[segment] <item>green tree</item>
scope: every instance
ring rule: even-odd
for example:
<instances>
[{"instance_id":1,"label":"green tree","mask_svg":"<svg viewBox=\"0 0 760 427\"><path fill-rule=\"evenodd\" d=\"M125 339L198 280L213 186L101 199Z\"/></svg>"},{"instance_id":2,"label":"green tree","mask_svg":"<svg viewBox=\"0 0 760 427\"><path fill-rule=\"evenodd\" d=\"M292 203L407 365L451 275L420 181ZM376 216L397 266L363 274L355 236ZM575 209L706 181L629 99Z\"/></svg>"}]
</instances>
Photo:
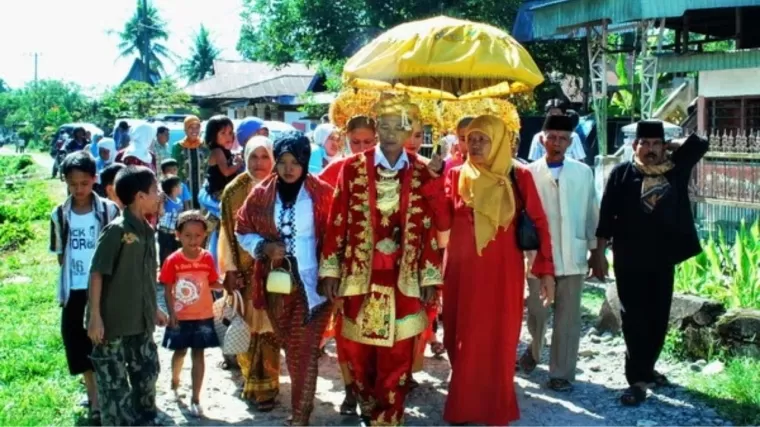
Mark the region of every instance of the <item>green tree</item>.
<instances>
[{"instance_id":1,"label":"green tree","mask_svg":"<svg viewBox=\"0 0 760 427\"><path fill-rule=\"evenodd\" d=\"M43 80L36 83L31 82L21 89L11 90L0 94L0 123L9 128L14 128L28 138L33 135L38 135L43 141L47 141L61 124L74 121L88 121L91 112L92 101L82 94L81 89L78 85L56 80Z\"/></svg>"},{"instance_id":2,"label":"green tree","mask_svg":"<svg viewBox=\"0 0 760 427\"><path fill-rule=\"evenodd\" d=\"M172 54L162 42L168 40L167 24L160 16L156 8L148 4L146 13L143 12L142 2L137 0L137 8L131 18L126 22L122 31L118 34L120 41L118 47L120 51L119 57L129 57L138 54L143 64L147 62L152 70L163 71L164 66L161 58L172 60ZM146 52L146 39L148 48Z\"/></svg>"},{"instance_id":3,"label":"green tree","mask_svg":"<svg viewBox=\"0 0 760 427\"><path fill-rule=\"evenodd\" d=\"M214 74L213 63L220 53L219 49L215 46L211 40L209 31L202 24L199 31L195 36L195 40L191 51L191 55L180 67L180 72L190 83L194 83Z\"/></svg>"},{"instance_id":4,"label":"green tree","mask_svg":"<svg viewBox=\"0 0 760 427\"><path fill-rule=\"evenodd\" d=\"M10 88L4 80L5 79L0 78L0 94L10 91Z\"/></svg>"},{"instance_id":5,"label":"green tree","mask_svg":"<svg viewBox=\"0 0 760 427\"><path fill-rule=\"evenodd\" d=\"M116 119L126 117L142 118L161 113L177 113L196 112L190 96L181 90L172 79L163 79L157 85L153 86L144 82L131 81L108 92L100 99L96 106L97 115L94 121L104 129L112 128Z\"/></svg>"},{"instance_id":6,"label":"green tree","mask_svg":"<svg viewBox=\"0 0 760 427\"><path fill-rule=\"evenodd\" d=\"M278 65L296 61L315 63L327 62L332 65L339 64L365 44L384 31L404 22L426 18L441 14L490 24L510 31L522 0L387 0L381 1L359 0L244 0L241 15L243 23L237 49L247 59L265 61ZM577 58L585 58L582 42L570 42L532 43L526 46L542 71L556 75L584 75L584 63Z\"/></svg>"}]
</instances>

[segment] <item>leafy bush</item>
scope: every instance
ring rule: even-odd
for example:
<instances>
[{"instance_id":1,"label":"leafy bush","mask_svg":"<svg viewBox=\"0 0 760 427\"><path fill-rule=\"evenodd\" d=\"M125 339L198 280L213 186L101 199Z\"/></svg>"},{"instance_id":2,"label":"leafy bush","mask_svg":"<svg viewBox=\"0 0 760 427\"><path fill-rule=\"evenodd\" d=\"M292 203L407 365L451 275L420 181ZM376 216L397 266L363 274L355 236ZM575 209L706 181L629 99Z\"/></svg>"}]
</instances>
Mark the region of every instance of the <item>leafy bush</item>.
<instances>
[{"instance_id":1,"label":"leafy bush","mask_svg":"<svg viewBox=\"0 0 760 427\"><path fill-rule=\"evenodd\" d=\"M730 308L738 307L745 308L760 308L760 220L753 225L748 227L742 222L733 245L727 245L723 233L719 233L717 239L712 236L702 243L703 253L677 266L675 278L675 287L678 292L686 293L710 298L720 301Z\"/></svg>"},{"instance_id":2,"label":"leafy bush","mask_svg":"<svg viewBox=\"0 0 760 427\"><path fill-rule=\"evenodd\" d=\"M0 177L7 176L28 174L34 171L35 164L32 158L26 154L21 156L0 156Z\"/></svg>"},{"instance_id":3,"label":"leafy bush","mask_svg":"<svg viewBox=\"0 0 760 427\"><path fill-rule=\"evenodd\" d=\"M34 235L29 222L16 223L14 222L5 222L0 224L0 251L4 251L16 249L26 242L34 237Z\"/></svg>"},{"instance_id":4,"label":"leafy bush","mask_svg":"<svg viewBox=\"0 0 760 427\"><path fill-rule=\"evenodd\" d=\"M30 222L48 219L53 208L53 204L46 190L44 182L38 181L20 181L15 184L13 189L0 192L0 251L5 251L17 248L32 238L33 234ZM23 163L20 167L24 168Z\"/></svg>"}]
</instances>

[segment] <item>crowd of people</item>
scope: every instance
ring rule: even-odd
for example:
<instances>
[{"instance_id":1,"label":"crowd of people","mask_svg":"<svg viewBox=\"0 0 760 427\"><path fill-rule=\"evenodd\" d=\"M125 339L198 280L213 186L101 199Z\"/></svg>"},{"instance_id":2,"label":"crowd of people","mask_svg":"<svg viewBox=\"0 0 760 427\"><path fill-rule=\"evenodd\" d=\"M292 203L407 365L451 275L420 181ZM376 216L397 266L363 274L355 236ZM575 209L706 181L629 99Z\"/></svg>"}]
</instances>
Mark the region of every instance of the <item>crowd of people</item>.
<instances>
[{"instance_id":1,"label":"crowd of people","mask_svg":"<svg viewBox=\"0 0 760 427\"><path fill-rule=\"evenodd\" d=\"M168 129L147 124L121 128L115 138L102 138L92 150L73 150L61 165L70 196L52 212L51 246L62 265L57 296L63 308L62 334L71 375L84 375L92 420L107 425L147 425L155 420L159 361L153 335L155 325L166 326L161 345L172 351L171 390L178 391L182 364L189 348L192 363L190 411L203 417L204 350L220 346L213 300L241 297L238 308L250 333L249 350L225 359L225 368L240 368L245 382L241 396L262 412L272 411L278 397L281 351L291 380L290 425L308 425L314 404L319 363L326 341L334 339L346 391L340 414L360 416L364 425L402 425L405 399L417 384L412 375L422 369L427 345L437 356L447 352L452 370L443 419L453 424L505 425L520 418L513 377L518 369L530 374L540 362L551 309L554 319L547 388L564 393L573 389L581 328L581 290L588 274L603 280L608 272L605 251L611 243L627 351L624 368L630 386L619 399L624 406L643 403L648 389L669 384L654 368L665 339L675 265L700 251L686 191L691 170L707 149L707 142L694 135L683 141L666 141L661 121L639 122L632 160L613 169L600 201L590 167L574 158L586 156L562 103L550 102L531 164L516 160L518 133L497 116L463 117L430 158L420 155L424 130L417 109L405 96L383 97L371 110L351 118L343 129L327 122L316 127L311 140L300 132L285 133L272 142L262 119L246 118L236 129L225 115L210 118L201 141L201 120L192 116L185 119L185 139L168 145ZM517 355L526 289L530 345L524 354ZM435 340L437 328L443 327L443 344Z\"/></svg>"}]
</instances>

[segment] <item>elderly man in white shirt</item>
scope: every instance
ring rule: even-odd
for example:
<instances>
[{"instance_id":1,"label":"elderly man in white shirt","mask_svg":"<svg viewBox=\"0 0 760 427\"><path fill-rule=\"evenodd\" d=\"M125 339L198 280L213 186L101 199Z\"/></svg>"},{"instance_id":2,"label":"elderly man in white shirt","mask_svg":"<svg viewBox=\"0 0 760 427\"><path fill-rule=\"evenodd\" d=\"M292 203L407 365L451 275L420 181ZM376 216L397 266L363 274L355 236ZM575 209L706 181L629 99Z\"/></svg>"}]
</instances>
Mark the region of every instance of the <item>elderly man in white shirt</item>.
<instances>
[{"instance_id":1,"label":"elderly man in white shirt","mask_svg":"<svg viewBox=\"0 0 760 427\"><path fill-rule=\"evenodd\" d=\"M556 391L568 391L572 389L579 345L581 322L580 306L582 289L587 270L587 255L589 250L596 254L595 232L599 216L597 198L591 169L587 165L567 157L566 153L571 143L572 121L567 115L549 115L543 126L543 144L547 153L543 158L527 166L532 174L550 226L556 282L553 331L550 358L548 387ZM538 279L528 277L528 327L532 340L531 345L519 361L520 367L529 374L539 362L544 343L549 312L540 299L540 283Z\"/></svg>"},{"instance_id":2,"label":"elderly man in white shirt","mask_svg":"<svg viewBox=\"0 0 760 427\"><path fill-rule=\"evenodd\" d=\"M578 134L571 128L570 141L570 145L565 154L566 157L583 162L586 158L586 153L584 149L583 144ZM529 149L528 160L532 162L543 158L546 154L546 150L542 141L544 134L543 130L534 135ZM566 108L560 99L552 99L545 105L545 112L547 116L566 116Z\"/></svg>"}]
</instances>

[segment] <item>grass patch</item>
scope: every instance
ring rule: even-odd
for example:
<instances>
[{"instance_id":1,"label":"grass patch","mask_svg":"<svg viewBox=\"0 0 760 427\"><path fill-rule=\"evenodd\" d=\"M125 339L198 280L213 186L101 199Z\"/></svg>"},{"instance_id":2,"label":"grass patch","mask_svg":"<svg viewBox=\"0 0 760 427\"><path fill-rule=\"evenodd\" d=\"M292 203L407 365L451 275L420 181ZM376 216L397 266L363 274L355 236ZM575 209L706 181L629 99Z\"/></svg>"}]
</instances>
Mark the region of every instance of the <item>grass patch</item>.
<instances>
[{"instance_id":1,"label":"grass patch","mask_svg":"<svg viewBox=\"0 0 760 427\"><path fill-rule=\"evenodd\" d=\"M696 394L714 408L722 417L730 419L736 425L760 425L760 360L745 358L741 358L728 361L725 370L718 374L708 376L696 373L688 378L688 388L691 392Z\"/></svg>"},{"instance_id":2,"label":"grass patch","mask_svg":"<svg viewBox=\"0 0 760 427\"><path fill-rule=\"evenodd\" d=\"M581 305L582 317L590 320L594 320L596 319L605 300L605 295L606 293L605 288L601 287L593 286L586 284L583 289L582 294Z\"/></svg>"},{"instance_id":3,"label":"grass patch","mask_svg":"<svg viewBox=\"0 0 760 427\"><path fill-rule=\"evenodd\" d=\"M60 308L55 300L55 285L59 268L55 257L47 251L49 229L47 219L37 219L26 223L33 235L20 249L0 253L0 318L5 319L0 325L0 425L71 425L77 423L84 411L76 406L84 390L76 378L69 376L60 333ZM60 182L45 183L32 181L22 194L31 197L47 198L45 218L50 214L53 202L48 198L52 194L59 194ZM9 198L15 199L19 195L9 192L1 192L0 199L4 203Z\"/></svg>"}]
</instances>

